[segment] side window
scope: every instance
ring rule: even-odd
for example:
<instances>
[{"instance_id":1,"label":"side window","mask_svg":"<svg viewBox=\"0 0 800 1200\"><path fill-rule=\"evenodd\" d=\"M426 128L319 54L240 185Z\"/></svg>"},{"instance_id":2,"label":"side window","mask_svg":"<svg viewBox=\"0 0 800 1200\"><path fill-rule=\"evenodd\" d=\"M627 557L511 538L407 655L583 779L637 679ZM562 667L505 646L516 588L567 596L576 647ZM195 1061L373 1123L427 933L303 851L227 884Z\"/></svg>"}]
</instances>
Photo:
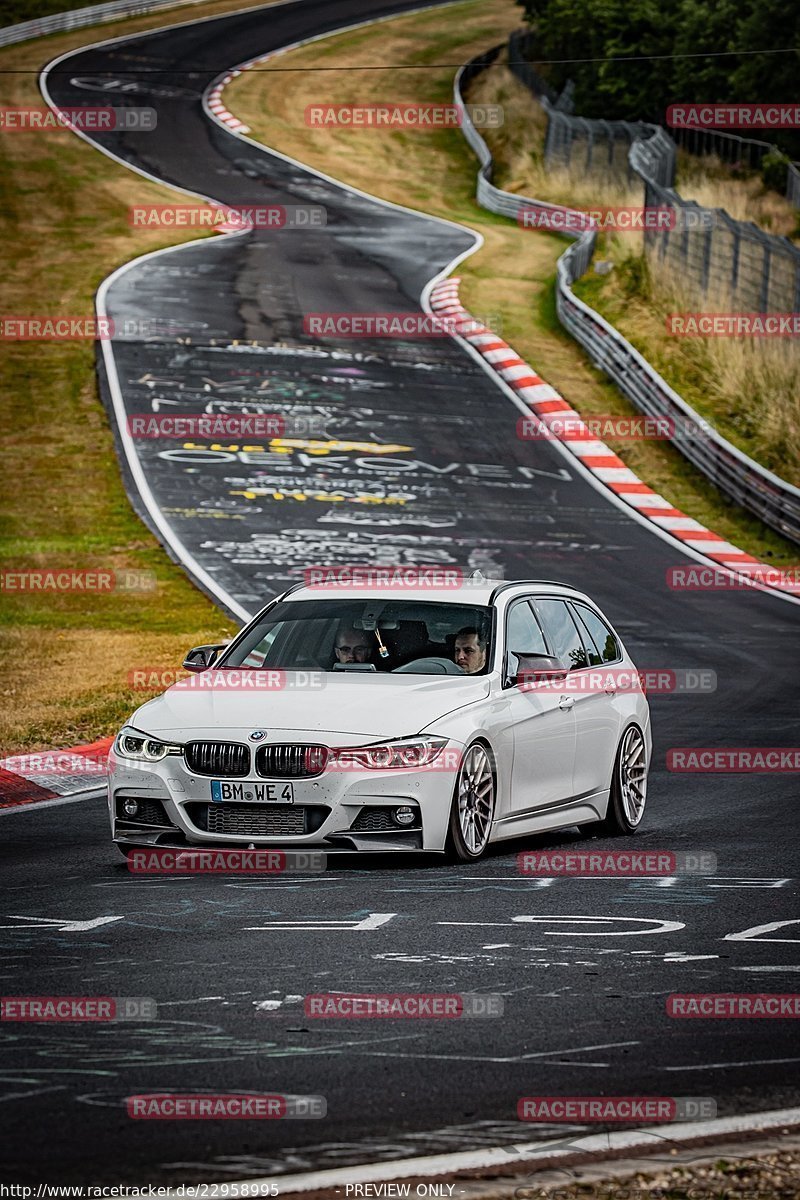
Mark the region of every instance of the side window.
<instances>
[{"instance_id":1,"label":"side window","mask_svg":"<svg viewBox=\"0 0 800 1200\"><path fill-rule=\"evenodd\" d=\"M522 599L513 603L508 611L506 623L506 649L517 655L547 655L548 652L541 629L527 600Z\"/></svg>"},{"instance_id":2,"label":"side window","mask_svg":"<svg viewBox=\"0 0 800 1200\"><path fill-rule=\"evenodd\" d=\"M543 626L552 645L554 653L570 671L589 665L578 629L564 601L553 599L535 599L535 607Z\"/></svg>"},{"instance_id":3,"label":"side window","mask_svg":"<svg viewBox=\"0 0 800 1200\"><path fill-rule=\"evenodd\" d=\"M621 650L618 642L611 630L600 617L584 605L576 603L575 608L582 626L586 629L599 653L598 662L613 662L621 658Z\"/></svg>"},{"instance_id":4,"label":"side window","mask_svg":"<svg viewBox=\"0 0 800 1200\"><path fill-rule=\"evenodd\" d=\"M242 663L243 666L257 668L263 666L268 655L271 646L281 627L280 625L275 625L247 654Z\"/></svg>"},{"instance_id":5,"label":"side window","mask_svg":"<svg viewBox=\"0 0 800 1200\"><path fill-rule=\"evenodd\" d=\"M603 661L601 652L597 644L591 635L584 620L581 617L581 611L576 604L571 607L572 616L576 619L589 660L589 665L594 666L601 665Z\"/></svg>"}]
</instances>

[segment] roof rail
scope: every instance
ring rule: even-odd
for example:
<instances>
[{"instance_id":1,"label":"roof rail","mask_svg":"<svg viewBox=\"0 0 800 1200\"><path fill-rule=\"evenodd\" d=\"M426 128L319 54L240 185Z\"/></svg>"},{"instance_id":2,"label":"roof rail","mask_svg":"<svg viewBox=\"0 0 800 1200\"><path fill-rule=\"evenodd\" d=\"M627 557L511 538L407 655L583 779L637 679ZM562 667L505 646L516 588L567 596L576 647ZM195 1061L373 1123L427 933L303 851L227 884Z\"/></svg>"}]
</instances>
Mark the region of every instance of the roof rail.
<instances>
[{"instance_id":1,"label":"roof rail","mask_svg":"<svg viewBox=\"0 0 800 1200\"><path fill-rule=\"evenodd\" d=\"M554 586L580 592L578 588L573 585L560 581L540 579L522 579L506 581L494 589L489 599L490 605L499 593L511 587L535 585L543 585Z\"/></svg>"}]
</instances>

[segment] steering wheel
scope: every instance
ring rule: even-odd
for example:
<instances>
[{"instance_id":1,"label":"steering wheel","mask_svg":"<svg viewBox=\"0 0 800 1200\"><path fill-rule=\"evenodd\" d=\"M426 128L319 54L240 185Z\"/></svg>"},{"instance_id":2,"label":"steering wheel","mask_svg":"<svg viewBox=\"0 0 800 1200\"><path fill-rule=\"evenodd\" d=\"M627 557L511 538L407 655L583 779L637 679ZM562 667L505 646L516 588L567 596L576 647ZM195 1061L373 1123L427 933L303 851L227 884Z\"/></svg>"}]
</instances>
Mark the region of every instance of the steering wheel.
<instances>
[{"instance_id":1,"label":"steering wheel","mask_svg":"<svg viewBox=\"0 0 800 1200\"><path fill-rule=\"evenodd\" d=\"M451 675L461 675L466 674L463 669L448 658L440 657L422 657L393 669L392 673L446 674Z\"/></svg>"}]
</instances>

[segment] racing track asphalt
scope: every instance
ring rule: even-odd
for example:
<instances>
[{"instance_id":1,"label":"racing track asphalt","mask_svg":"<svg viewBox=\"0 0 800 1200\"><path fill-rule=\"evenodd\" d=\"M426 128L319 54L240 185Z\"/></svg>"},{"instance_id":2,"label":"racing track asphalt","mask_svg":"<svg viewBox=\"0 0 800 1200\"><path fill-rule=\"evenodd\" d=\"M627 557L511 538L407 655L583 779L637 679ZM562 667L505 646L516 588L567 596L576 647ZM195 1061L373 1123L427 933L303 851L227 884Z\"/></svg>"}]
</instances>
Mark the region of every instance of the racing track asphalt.
<instances>
[{"instance_id":1,"label":"racing track asphalt","mask_svg":"<svg viewBox=\"0 0 800 1200\"><path fill-rule=\"evenodd\" d=\"M111 314L178 318L195 330L191 346L128 339L113 345L127 411L140 412L156 393L196 412L212 393L194 390L204 377L249 389L219 394L252 399L254 380L286 405L309 404L337 438L407 446L393 477L371 471L369 454L336 450L324 470L319 461L183 464L157 457L163 445L136 444L153 493L199 564L246 609L274 593L308 563L379 561L440 561L501 567L508 577L558 577L590 590L617 625L640 666L712 668L719 682L715 692L652 698L655 739L650 808L636 847L712 851L720 862L717 876L672 880L530 880L517 876L513 845L499 848L483 863L457 868L406 861L337 862L319 879L255 880L218 877L147 879L129 876L108 841L103 803L96 799L3 815L3 993L154 996L160 1006L158 1022L107 1026L3 1025L1 1066L8 1180L175 1182L234 1178L565 1134L515 1122L516 1100L527 1093L714 1096L721 1114L796 1104L796 1043L789 1020L674 1021L664 1014L669 992L792 991L796 985L795 924L733 942L725 937L768 923L796 921L796 786L789 775L675 775L664 768L669 746L790 746L795 730L797 606L754 592L682 593L667 590L664 573L687 557L609 503L549 445L516 440L517 412L486 374L453 342L313 344L301 331L307 310L409 311L427 280L472 243L468 232L366 201L231 136L204 116L199 96L222 70L271 47L403 6L311 2L190 25L81 51L49 73L48 86L57 104L98 101L69 81L113 78L138 84L129 97L158 106L158 130L149 134L101 135L110 150L158 176L226 202L324 203L327 229L300 237L291 230L218 239L149 259L119 276L108 293ZM490 1022L308 1022L291 996L333 990L502 992L507 1016ZM329 1113L323 1122L132 1122L123 1099L134 1092L248 1089L324 1095ZM382 499L381 485L406 502L401 505L275 501L281 465L295 487ZM359 921L369 912L397 914L377 929L276 930L269 921ZM578 927L538 923L549 916L609 917L585 937ZM235 338L283 344L279 352L232 350ZM657 933L611 934L665 921L683 925ZM121 918L86 930L70 924L106 916ZM573 844L570 833L540 840L540 846ZM270 1016L256 1004L281 1000ZM255 500L230 493L262 488Z\"/></svg>"}]
</instances>

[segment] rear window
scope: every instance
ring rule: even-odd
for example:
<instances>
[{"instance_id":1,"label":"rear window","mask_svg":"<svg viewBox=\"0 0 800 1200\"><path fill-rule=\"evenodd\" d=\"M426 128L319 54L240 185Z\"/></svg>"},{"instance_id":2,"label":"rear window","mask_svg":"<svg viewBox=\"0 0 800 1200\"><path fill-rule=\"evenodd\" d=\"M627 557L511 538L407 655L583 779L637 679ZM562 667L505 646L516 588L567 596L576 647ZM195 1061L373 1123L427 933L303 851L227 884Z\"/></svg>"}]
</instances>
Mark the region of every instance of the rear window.
<instances>
[{"instance_id":1,"label":"rear window","mask_svg":"<svg viewBox=\"0 0 800 1200\"><path fill-rule=\"evenodd\" d=\"M535 608L556 657L571 671L590 665L577 627L564 600L537 598L534 603Z\"/></svg>"},{"instance_id":2,"label":"rear window","mask_svg":"<svg viewBox=\"0 0 800 1200\"><path fill-rule=\"evenodd\" d=\"M576 602L574 606L584 635L591 661L591 665L598 665L604 662L613 662L621 658L621 649L618 642L610 628L599 616L586 606Z\"/></svg>"}]
</instances>

